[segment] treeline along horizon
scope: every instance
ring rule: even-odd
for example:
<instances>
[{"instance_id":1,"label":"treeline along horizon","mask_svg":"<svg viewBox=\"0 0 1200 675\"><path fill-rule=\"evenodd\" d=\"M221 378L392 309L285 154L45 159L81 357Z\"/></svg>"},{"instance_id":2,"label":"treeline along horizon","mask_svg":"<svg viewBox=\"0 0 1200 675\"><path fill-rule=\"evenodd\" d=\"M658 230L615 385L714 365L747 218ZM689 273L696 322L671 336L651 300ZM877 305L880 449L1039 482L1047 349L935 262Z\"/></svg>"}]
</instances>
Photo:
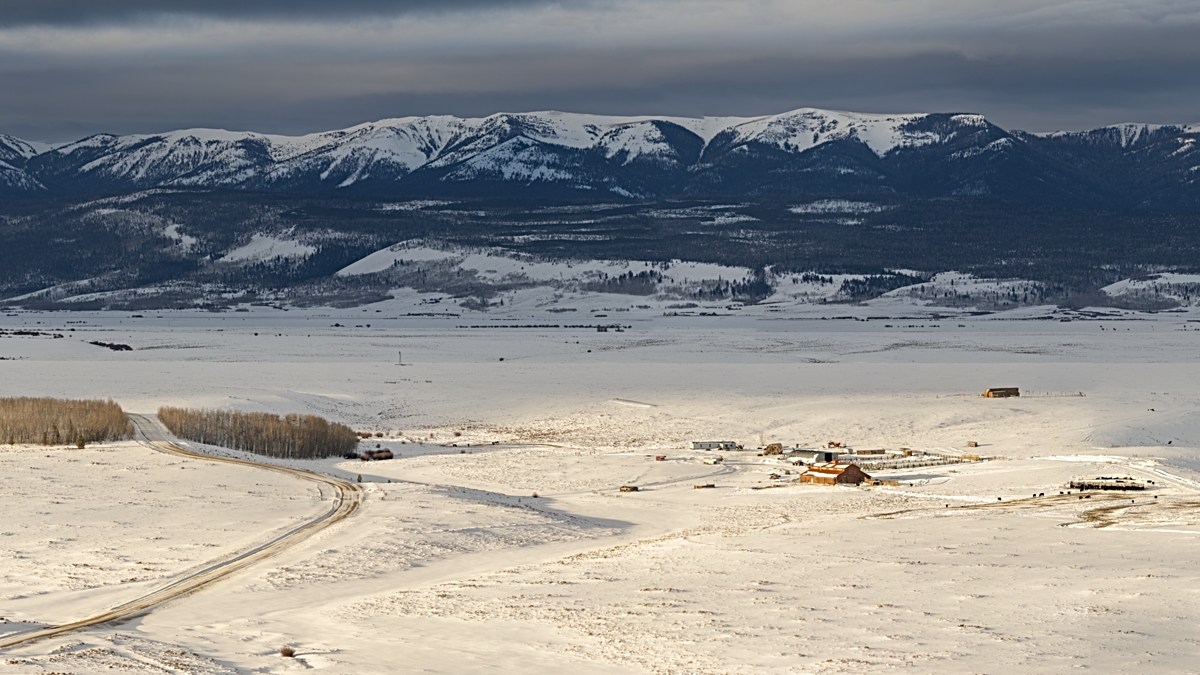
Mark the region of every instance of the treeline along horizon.
<instances>
[{"instance_id":1,"label":"treeline along horizon","mask_svg":"<svg viewBox=\"0 0 1200 675\"><path fill-rule=\"evenodd\" d=\"M132 437L133 427L120 405L111 400L90 399L86 400L61 399L48 397L0 397L0 439L9 444L17 443L50 445L75 444L80 447L87 443L120 440Z\"/></svg>"},{"instance_id":2,"label":"treeline along horizon","mask_svg":"<svg viewBox=\"0 0 1200 675\"><path fill-rule=\"evenodd\" d=\"M187 440L239 450L276 458L301 459L321 458L343 454L356 450L359 439L355 432L345 425L330 422L319 416L294 414L282 416L269 413L247 413L223 410L162 407L158 410L159 420L175 435Z\"/></svg>"}]
</instances>

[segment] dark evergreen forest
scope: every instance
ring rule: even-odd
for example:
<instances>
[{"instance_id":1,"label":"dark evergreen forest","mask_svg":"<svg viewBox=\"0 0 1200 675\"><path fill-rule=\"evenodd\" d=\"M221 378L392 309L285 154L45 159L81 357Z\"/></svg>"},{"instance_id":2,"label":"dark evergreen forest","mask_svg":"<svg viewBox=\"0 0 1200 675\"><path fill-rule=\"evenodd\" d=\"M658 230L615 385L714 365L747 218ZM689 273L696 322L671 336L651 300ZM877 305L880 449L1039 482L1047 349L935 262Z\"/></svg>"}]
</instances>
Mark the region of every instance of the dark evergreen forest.
<instances>
[{"instance_id":1,"label":"dark evergreen forest","mask_svg":"<svg viewBox=\"0 0 1200 675\"><path fill-rule=\"evenodd\" d=\"M159 291L143 300L123 299L118 306L100 297L70 306L83 309L220 305L219 297L286 293L296 302L367 303L399 284L481 296L468 279L432 275L428 268L353 279L334 277L335 271L371 252L401 241L420 240L455 246L501 249L545 260L632 259L670 264L673 260L708 262L761 270L756 280L730 280L726 287L709 289L713 297L757 297L769 292L763 270L814 277L836 273L880 275L846 291L849 298L871 297L942 271L955 270L983 277L1024 279L1082 294L1119 279L1167 270L1196 271L1200 266L1200 213L1065 208L987 199L929 199L891 194L786 198L571 201L483 199L422 204L417 208L393 208L375 198L175 190L93 200L51 199L0 200L0 294L9 306L48 307L79 292L84 279L89 293L153 286ZM307 242L316 252L304 258L277 258L236 265L223 262L223 254L257 234L274 232ZM657 279L652 272L596 281L594 291L653 294ZM822 201L836 207L806 210L795 205ZM11 298L56 287L27 300Z\"/></svg>"}]
</instances>

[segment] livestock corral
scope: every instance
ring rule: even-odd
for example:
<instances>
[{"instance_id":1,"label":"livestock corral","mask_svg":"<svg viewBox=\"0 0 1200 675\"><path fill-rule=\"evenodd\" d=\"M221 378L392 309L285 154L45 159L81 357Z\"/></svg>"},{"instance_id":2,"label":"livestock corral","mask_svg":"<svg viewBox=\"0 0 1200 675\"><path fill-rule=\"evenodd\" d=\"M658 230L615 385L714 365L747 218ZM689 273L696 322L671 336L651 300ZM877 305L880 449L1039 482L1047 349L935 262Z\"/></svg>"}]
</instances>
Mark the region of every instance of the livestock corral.
<instances>
[{"instance_id":1,"label":"livestock corral","mask_svg":"<svg viewBox=\"0 0 1200 675\"><path fill-rule=\"evenodd\" d=\"M793 466L814 466L818 464L845 461L853 462L861 470L893 470L923 468L972 462L986 461L990 457L943 448L917 449L906 448L892 449L857 449L836 441L831 441L816 447L798 444L790 448L780 443L772 443L758 449L755 455L763 457L773 457L790 462ZM978 443L970 442L967 447L976 448ZM693 443L696 448L700 443Z\"/></svg>"},{"instance_id":2,"label":"livestock corral","mask_svg":"<svg viewBox=\"0 0 1200 675\"><path fill-rule=\"evenodd\" d=\"M1147 483L1152 485L1154 481L1139 481L1129 477L1096 477L1071 481L1068 485L1069 489L1082 490L1121 491L1144 491L1147 487Z\"/></svg>"}]
</instances>

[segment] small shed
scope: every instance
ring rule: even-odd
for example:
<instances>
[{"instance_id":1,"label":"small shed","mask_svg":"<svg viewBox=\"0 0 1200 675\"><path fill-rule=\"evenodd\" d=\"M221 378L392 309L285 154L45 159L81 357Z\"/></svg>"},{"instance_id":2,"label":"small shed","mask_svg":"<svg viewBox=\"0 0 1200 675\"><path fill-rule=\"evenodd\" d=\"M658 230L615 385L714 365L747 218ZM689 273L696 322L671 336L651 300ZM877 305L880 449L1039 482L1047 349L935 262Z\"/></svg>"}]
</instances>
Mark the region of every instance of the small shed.
<instances>
[{"instance_id":1,"label":"small shed","mask_svg":"<svg viewBox=\"0 0 1200 675\"><path fill-rule=\"evenodd\" d=\"M692 444L694 450L727 450L731 451L736 449L736 443L733 441L694 441Z\"/></svg>"},{"instance_id":2,"label":"small shed","mask_svg":"<svg viewBox=\"0 0 1200 675\"><path fill-rule=\"evenodd\" d=\"M859 485L871 478L854 463L836 461L817 464L812 466L800 476L800 483L808 483L830 485L844 484L853 485Z\"/></svg>"},{"instance_id":3,"label":"small shed","mask_svg":"<svg viewBox=\"0 0 1200 675\"><path fill-rule=\"evenodd\" d=\"M986 398L998 398L1019 397L1020 395L1018 387L1002 387L998 388L989 388L981 395Z\"/></svg>"},{"instance_id":4,"label":"small shed","mask_svg":"<svg viewBox=\"0 0 1200 675\"><path fill-rule=\"evenodd\" d=\"M793 464L812 464L834 462L838 460L839 456L838 452L823 450L800 450L789 453L789 458L794 459Z\"/></svg>"}]
</instances>

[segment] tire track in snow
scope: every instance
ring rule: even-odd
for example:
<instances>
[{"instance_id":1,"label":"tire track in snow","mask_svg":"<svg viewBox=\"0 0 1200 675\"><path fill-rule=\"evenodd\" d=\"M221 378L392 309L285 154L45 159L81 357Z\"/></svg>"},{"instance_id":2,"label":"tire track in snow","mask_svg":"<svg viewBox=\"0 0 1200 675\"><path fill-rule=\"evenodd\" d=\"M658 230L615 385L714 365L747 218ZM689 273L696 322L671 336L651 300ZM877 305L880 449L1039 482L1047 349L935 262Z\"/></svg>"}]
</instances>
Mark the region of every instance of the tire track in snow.
<instances>
[{"instance_id":1,"label":"tire track in snow","mask_svg":"<svg viewBox=\"0 0 1200 675\"><path fill-rule=\"evenodd\" d=\"M330 488L335 492L334 504L328 511L265 543L232 557L217 562L159 589L99 614L70 623L23 632L0 639L0 649L6 649L93 626L142 615L163 604L201 590L242 570L277 554L305 540L314 534L353 515L361 505L362 491L355 483L298 469L233 458L212 456L187 450L174 443L168 433L156 420L144 415L129 414L137 430L139 442L156 450L193 459L243 465L283 473Z\"/></svg>"}]
</instances>

